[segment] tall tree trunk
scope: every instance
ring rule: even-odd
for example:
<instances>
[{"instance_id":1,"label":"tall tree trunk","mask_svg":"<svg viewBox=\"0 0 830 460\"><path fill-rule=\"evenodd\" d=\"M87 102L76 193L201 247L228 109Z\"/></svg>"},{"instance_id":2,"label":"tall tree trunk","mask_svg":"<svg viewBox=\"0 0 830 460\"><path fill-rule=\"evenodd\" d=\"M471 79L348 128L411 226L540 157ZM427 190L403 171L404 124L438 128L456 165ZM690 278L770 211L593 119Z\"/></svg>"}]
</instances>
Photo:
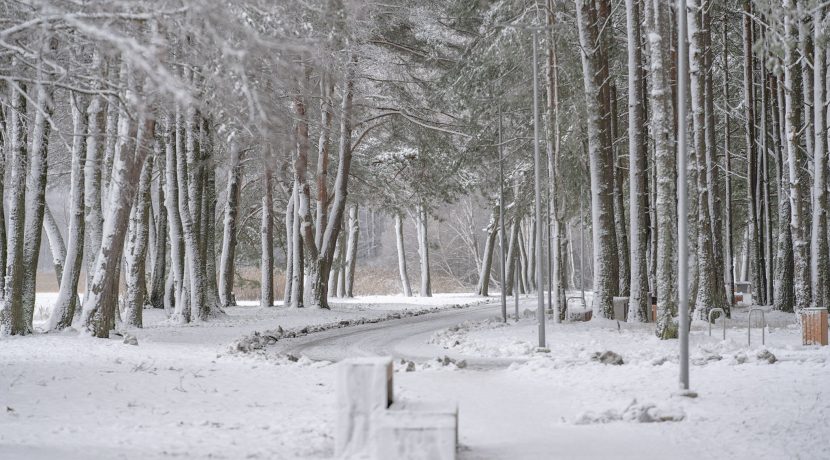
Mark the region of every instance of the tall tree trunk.
<instances>
[{"instance_id":1,"label":"tall tree trunk","mask_svg":"<svg viewBox=\"0 0 830 460\"><path fill-rule=\"evenodd\" d=\"M723 72L725 77L723 87L723 98L727 106L724 122L724 158L725 182L724 186L725 204L725 220L724 224L725 230L725 249L723 257L726 293L726 315L731 318L731 308L734 303L735 284L733 230L732 215L732 187L731 142L731 108L728 104L730 94L728 80L728 50L727 32L728 22L725 16L723 22Z\"/></svg>"},{"instance_id":2,"label":"tall tree trunk","mask_svg":"<svg viewBox=\"0 0 830 460\"><path fill-rule=\"evenodd\" d=\"M830 308L830 272L828 256L827 213L828 202L827 185L827 161L828 151L827 138L826 101L827 97L825 84L827 64L825 43L822 35L826 33L825 6L813 9L814 39L814 53L813 66L814 94L813 99L815 143L814 141L811 249L810 256L812 276L813 305Z\"/></svg>"},{"instance_id":3,"label":"tall tree trunk","mask_svg":"<svg viewBox=\"0 0 830 460\"><path fill-rule=\"evenodd\" d=\"M628 55L628 99L629 183L630 251L631 268L629 294L629 311L628 322L648 322L651 304L648 294L649 289L648 282L647 253L649 232L647 218L648 196L646 189L648 179L646 165L648 150L647 139L643 132L645 125L642 58L640 45L641 41L639 2L635 0L626 0Z\"/></svg>"},{"instance_id":4,"label":"tall tree trunk","mask_svg":"<svg viewBox=\"0 0 830 460\"><path fill-rule=\"evenodd\" d=\"M712 33L712 0L702 0L702 6L704 37L705 42L704 59L706 72L704 76L705 94L705 102L704 106L706 138L705 147L706 177L709 201L708 205L711 224L711 233L715 287L713 294L716 302L725 309L727 305L724 271L724 256L722 205L722 194L720 174L717 154L716 121L714 101L715 97L714 80Z\"/></svg>"},{"instance_id":5,"label":"tall tree trunk","mask_svg":"<svg viewBox=\"0 0 830 460\"><path fill-rule=\"evenodd\" d=\"M773 93L777 94L778 109L774 114L775 137L780 140L776 143L776 154L778 198L778 239L774 278L774 292L773 306L776 310L792 312L795 304L795 297L793 281L794 265L792 231L790 226L791 214L791 204L789 196L789 189L788 176L786 172L786 158L783 153L789 142L785 128L786 123L784 86L779 83L779 78L772 78L774 86Z\"/></svg>"},{"instance_id":6,"label":"tall tree trunk","mask_svg":"<svg viewBox=\"0 0 830 460\"><path fill-rule=\"evenodd\" d=\"M186 108L184 116L181 109L177 109L176 115L177 149L177 178L180 189L178 195L178 204L182 227L182 233L184 242L186 274L190 282L187 290L182 289L182 297L176 301L183 304L188 301L183 297L186 290L189 295L189 309L191 315L195 314L201 320L207 319L207 311L205 310L203 264L198 237L198 226L194 217L201 214L196 212L200 201L198 187L199 178L194 127L196 115L194 108ZM183 125L185 144L182 149L181 137Z\"/></svg>"},{"instance_id":7,"label":"tall tree trunk","mask_svg":"<svg viewBox=\"0 0 830 460\"><path fill-rule=\"evenodd\" d=\"M402 217L400 213L396 212L394 217L395 223L395 227L396 245L397 251L399 272L404 296L409 297L413 296L408 275L406 261L406 257L404 245Z\"/></svg>"},{"instance_id":8,"label":"tall tree trunk","mask_svg":"<svg viewBox=\"0 0 830 460\"><path fill-rule=\"evenodd\" d=\"M710 217L709 185L707 176L705 102L705 75L710 71L706 66L704 53L706 46L705 30L701 16L703 12L701 3L697 0L689 0L687 17L689 38L691 103L694 134L693 144L696 158L698 203L698 238L697 242L698 286L694 309L700 319L707 320L710 308L723 308L721 282L716 275L712 239L713 232Z\"/></svg>"},{"instance_id":9,"label":"tall tree trunk","mask_svg":"<svg viewBox=\"0 0 830 460\"><path fill-rule=\"evenodd\" d=\"M230 141L230 150L231 162L227 184L227 198L224 215L223 236L219 280L219 297L221 306L226 307L235 303L233 291L235 270L235 259L237 240L237 222L241 189L242 170L241 161L241 152L235 138L233 136ZM287 247L290 247L290 238L286 238ZM288 276L286 276L286 286L288 286Z\"/></svg>"},{"instance_id":10,"label":"tall tree trunk","mask_svg":"<svg viewBox=\"0 0 830 460\"><path fill-rule=\"evenodd\" d=\"M317 167L317 195L315 243L317 247L321 247L324 233L327 216L328 198L328 177L330 142L330 133L333 119L332 112L331 95L334 89L333 84L333 79L331 82L328 75L325 71L321 73L320 83L321 95L320 109L321 115L321 130L320 134Z\"/></svg>"},{"instance_id":11,"label":"tall tree trunk","mask_svg":"<svg viewBox=\"0 0 830 460\"><path fill-rule=\"evenodd\" d=\"M655 211L657 223L656 287L657 303L657 322L656 335L662 339L677 338L678 327L674 317L677 313L678 296L675 260L676 260L676 180L677 174L672 146L673 137L672 124L673 107L667 74L669 66L667 41L670 35L666 24L668 20L668 6L662 2L647 2L645 10L646 29L649 43L651 75L650 84L651 129L655 144L655 156L656 198Z\"/></svg>"},{"instance_id":12,"label":"tall tree trunk","mask_svg":"<svg viewBox=\"0 0 830 460\"><path fill-rule=\"evenodd\" d=\"M4 299L7 253L7 240L4 195L6 180L6 162L7 150L10 146L4 110L0 110L0 182L4 183L0 187L0 303ZM0 330L2 330L2 325L0 325Z\"/></svg>"},{"instance_id":13,"label":"tall tree trunk","mask_svg":"<svg viewBox=\"0 0 830 460\"><path fill-rule=\"evenodd\" d=\"M154 244L155 244L151 282L148 303L154 308L164 308L164 300L167 270L168 214L165 203L164 183L165 171L165 150L158 152L154 162L159 173L154 188L159 211L155 214L155 221L156 227ZM166 149L166 145L162 145L161 149Z\"/></svg>"},{"instance_id":14,"label":"tall tree trunk","mask_svg":"<svg viewBox=\"0 0 830 460\"><path fill-rule=\"evenodd\" d=\"M50 250L52 256L52 260L58 284L61 282L64 265L63 266L66 256L66 245L57 223L47 202L44 207L44 220L43 225L47 238Z\"/></svg>"},{"instance_id":15,"label":"tall tree trunk","mask_svg":"<svg viewBox=\"0 0 830 460\"><path fill-rule=\"evenodd\" d=\"M286 266L284 275L285 281L283 300L283 306L288 306L292 304L293 269L294 265L293 256L295 251L294 244L294 217L295 213L294 204L293 186L291 193L288 198L286 207L285 216L286 250L285 249L286 262ZM226 229L227 232L227 224Z\"/></svg>"},{"instance_id":16,"label":"tall tree trunk","mask_svg":"<svg viewBox=\"0 0 830 460\"><path fill-rule=\"evenodd\" d=\"M260 227L261 245L261 261L260 265L261 277L261 290L260 303L261 307L272 307L274 299L273 284L273 240L273 194L272 175L270 164L266 164L263 170L263 194L261 208L261 223ZM269 159L265 160L270 163Z\"/></svg>"},{"instance_id":17,"label":"tall tree trunk","mask_svg":"<svg viewBox=\"0 0 830 460\"><path fill-rule=\"evenodd\" d=\"M801 88L798 73L798 58L791 39L786 41L784 48L785 52L784 64L785 122L787 138L789 193L791 209L791 227L793 240L795 308L799 310L811 306L811 288L809 254L809 244L806 225L804 217L805 212L803 196L805 192L802 170L804 159L799 145L801 120L801 104L799 99ZM784 34L786 38L795 38L798 19L793 0L785 0Z\"/></svg>"},{"instance_id":18,"label":"tall tree trunk","mask_svg":"<svg viewBox=\"0 0 830 460\"><path fill-rule=\"evenodd\" d=\"M302 236L300 232L299 201L299 186L296 180L293 187L292 197L293 205L291 209L293 213L292 224L292 245L293 253L291 259L293 263L291 274L291 293L290 298L292 307L299 308L304 306L304 260Z\"/></svg>"},{"instance_id":19,"label":"tall tree trunk","mask_svg":"<svg viewBox=\"0 0 830 460\"><path fill-rule=\"evenodd\" d=\"M563 242L563 232L564 208L562 201L559 170L561 145L560 138L559 97L559 79L557 50L553 31L556 18L553 0L547 0L547 12L546 17L548 46L547 51L546 84L547 82L546 117L545 129L550 187L549 211L551 218L551 229L550 250L552 259L551 274L552 307L559 321L564 319L566 306L565 291L566 283L565 254ZM502 285L501 290L506 288Z\"/></svg>"},{"instance_id":20,"label":"tall tree trunk","mask_svg":"<svg viewBox=\"0 0 830 460\"><path fill-rule=\"evenodd\" d=\"M763 283L762 248L757 196L758 148L756 144L757 135L755 130L756 124L754 88L754 63L752 48L754 42L752 10L750 0L743 0L743 53L744 73L743 71L745 122L744 129L747 160L747 194L749 227L748 244L749 259L751 263L750 272L753 296L757 296L760 301L763 297L764 287Z\"/></svg>"},{"instance_id":21,"label":"tall tree trunk","mask_svg":"<svg viewBox=\"0 0 830 460\"><path fill-rule=\"evenodd\" d=\"M149 156L145 161L140 173L137 190L130 213L129 219L128 238L125 250L126 271L125 322L128 327L143 327L143 310L145 302L146 283L145 266L148 241L149 221L150 193L152 178L153 156ZM161 147L156 141L155 146L156 156L160 156Z\"/></svg>"},{"instance_id":22,"label":"tall tree trunk","mask_svg":"<svg viewBox=\"0 0 830 460\"><path fill-rule=\"evenodd\" d=\"M356 56L351 54L344 81L341 109L340 143L337 174L335 179L333 200L320 247L315 243L309 206L310 200L310 190L305 178L309 146L308 135L308 117L303 96L299 93L294 99L294 108L299 121L297 125L298 153L294 166L296 183L300 188L299 217L302 222L303 242L308 261L306 289L304 302L308 305L328 309L328 277L334 255L336 243L343 224L352 154L352 125Z\"/></svg>"},{"instance_id":23,"label":"tall tree trunk","mask_svg":"<svg viewBox=\"0 0 830 460\"><path fill-rule=\"evenodd\" d=\"M626 169L619 150L615 145L619 136L618 131L618 118L616 85L612 83L611 88L611 102L610 127L612 151L614 160L613 185L614 217L618 256L618 295L629 297L630 289L631 263L629 251L629 244L626 226L626 219L624 201L624 173Z\"/></svg>"},{"instance_id":24,"label":"tall tree trunk","mask_svg":"<svg viewBox=\"0 0 830 460\"><path fill-rule=\"evenodd\" d=\"M418 205L416 209L416 222L418 241L418 248L420 267L420 286L419 295L422 297L432 297L432 290L430 272L429 254L428 229L428 217L426 209L424 205Z\"/></svg>"},{"instance_id":25,"label":"tall tree trunk","mask_svg":"<svg viewBox=\"0 0 830 460\"><path fill-rule=\"evenodd\" d=\"M70 217L68 235L68 248L64 250L65 259L61 261L63 268L59 282L59 294L46 326L46 330L62 329L70 326L75 315L78 301L77 289L80 272L83 264L84 220L84 186L85 165L88 142L95 142L86 136L89 117L92 107L86 108L81 106L77 95L71 93L70 98L73 126L73 137L70 182ZM47 209L47 215L51 220L51 213Z\"/></svg>"},{"instance_id":26,"label":"tall tree trunk","mask_svg":"<svg viewBox=\"0 0 830 460\"><path fill-rule=\"evenodd\" d=\"M486 230L487 234L479 277L476 289L477 294L485 297L489 295L489 283L492 266L493 252L498 231L498 222L500 209L497 204L493 210L488 226Z\"/></svg>"},{"instance_id":27,"label":"tall tree trunk","mask_svg":"<svg viewBox=\"0 0 830 460\"><path fill-rule=\"evenodd\" d=\"M30 168L30 175L27 184L29 196L26 201L26 220L24 236L23 261L23 289L22 293L25 327L27 331L31 331L35 305L36 279L44 217L48 161L49 140L52 122L51 120L54 109L53 96L54 89L45 85L45 83L36 84L37 92L37 105L35 110L34 123L31 133ZM44 78L39 70L39 77Z\"/></svg>"},{"instance_id":28,"label":"tall tree trunk","mask_svg":"<svg viewBox=\"0 0 830 460\"><path fill-rule=\"evenodd\" d=\"M184 252L183 247L182 224L179 208L179 189L177 169L177 156L183 154L180 145L180 134L173 116L167 115L164 119L162 136L165 148L165 195L168 218L171 259L171 277L173 281L173 297L175 305L165 305L169 309L174 306L174 319L183 322L189 322L191 317L189 308L186 303L181 303L180 299L184 298Z\"/></svg>"},{"instance_id":29,"label":"tall tree trunk","mask_svg":"<svg viewBox=\"0 0 830 460\"><path fill-rule=\"evenodd\" d=\"M584 81L584 93L586 101L588 142L591 177L591 207L594 248L594 289L593 306L594 316L600 318L611 318L613 314L612 298L618 290L618 278L615 263L617 251L613 201L614 169L607 102L608 98L607 59L600 46L602 40L600 29L604 24L598 24L598 12L591 0L577 0L577 15Z\"/></svg>"},{"instance_id":30,"label":"tall tree trunk","mask_svg":"<svg viewBox=\"0 0 830 460\"><path fill-rule=\"evenodd\" d=\"M94 274L90 290L85 294L81 323L84 329L96 337L107 338L116 312L116 306L109 294L113 283L117 288L120 261L132 202L137 190L135 187L110 187L107 211L102 237L102 244L96 258ZM152 139L156 121L150 115L144 115L135 123L131 123L129 133L123 141L123 146L117 150L113 173L113 182L120 184L136 183L146 157L151 148L149 144Z\"/></svg>"},{"instance_id":31,"label":"tall tree trunk","mask_svg":"<svg viewBox=\"0 0 830 460\"><path fill-rule=\"evenodd\" d=\"M9 159L11 163L11 170L8 183L10 194L9 199L10 205L8 221L8 248L4 302L0 303L0 336L11 335L23 335L31 332L26 326L22 300L24 264L23 251L24 243L26 177L28 168L28 152L26 146L26 131L23 120L27 112L25 92L26 88L24 84L11 85L10 102L7 126L9 138Z\"/></svg>"},{"instance_id":32,"label":"tall tree trunk","mask_svg":"<svg viewBox=\"0 0 830 460\"><path fill-rule=\"evenodd\" d=\"M353 298L353 292L355 273L357 254L358 242L360 230L358 207L356 204L350 207L349 214L349 227L348 242L345 263L345 297Z\"/></svg>"}]
</instances>

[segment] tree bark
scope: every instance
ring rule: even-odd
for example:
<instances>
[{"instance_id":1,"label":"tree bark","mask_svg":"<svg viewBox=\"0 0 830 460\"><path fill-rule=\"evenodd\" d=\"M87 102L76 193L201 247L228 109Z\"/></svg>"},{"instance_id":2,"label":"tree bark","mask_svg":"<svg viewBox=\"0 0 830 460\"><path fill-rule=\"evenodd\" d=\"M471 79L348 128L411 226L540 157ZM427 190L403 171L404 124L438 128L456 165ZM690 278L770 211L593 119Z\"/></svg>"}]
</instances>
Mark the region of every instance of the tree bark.
<instances>
[{"instance_id":1,"label":"tree bark","mask_svg":"<svg viewBox=\"0 0 830 460\"><path fill-rule=\"evenodd\" d=\"M22 302L23 280L23 250L25 215L25 188L28 165L28 152L26 146L26 130L22 121L27 113L25 93L26 89L25 85L19 84L17 89L11 86L10 104L8 112L9 156L11 163L11 170L8 183L10 194L9 199L10 205L8 221L8 250L4 297L4 301L0 306L0 336L11 335L23 335L32 331L26 327Z\"/></svg>"},{"instance_id":2,"label":"tree bark","mask_svg":"<svg viewBox=\"0 0 830 460\"><path fill-rule=\"evenodd\" d=\"M154 162L159 173L155 185L155 190L156 200L158 204L158 211L155 215L155 219L156 228L154 244L155 244L152 273L151 276L151 285L148 302L153 308L164 308L164 303L167 269L168 215L168 211L165 204L164 179L166 172L164 159L165 151L159 151ZM166 149L166 144L160 148Z\"/></svg>"},{"instance_id":3,"label":"tree bark","mask_svg":"<svg viewBox=\"0 0 830 460\"><path fill-rule=\"evenodd\" d=\"M146 262L146 252L148 241L150 197L150 191L152 179L153 156L148 156L141 169L138 184L138 188L133 203L129 218L128 238L125 251L126 271L126 286L124 318L126 327L143 327L143 310L145 302L146 282L145 268ZM161 146L155 143L155 154L160 154Z\"/></svg>"},{"instance_id":4,"label":"tree bark","mask_svg":"<svg viewBox=\"0 0 830 460\"><path fill-rule=\"evenodd\" d=\"M231 161L227 184L227 199L225 207L224 218L222 248L220 263L219 286L219 297L221 306L226 307L235 303L234 292L235 259L237 240L237 222L241 189L242 169L241 164L242 154L235 138L232 137L229 145ZM290 242L290 238L286 238L287 248ZM288 286L288 276L286 276L286 286Z\"/></svg>"},{"instance_id":5,"label":"tree bark","mask_svg":"<svg viewBox=\"0 0 830 460\"><path fill-rule=\"evenodd\" d=\"M773 78L771 83L775 84L773 92L777 95L778 109L774 114L775 137L780 140L776 143L776 154L778 198L778 239L774 273L773 308L781 311L792 312L795 304L795 296L793 282L794 265L792 231L790 226L791 212L787 174L785 173L786 167L786 158L783 150L788 146L787 134L785 128L786 122L784 87L779 83L779 78Z\"/></svg>"},{"instance_id":6,"label":"tree bark","mask_svg":"<svg viewBox=\"0 0 830 460\"><path fill-rule=\"evenodd\" d=\"M670 97L671 93L667 73L669 66L667 43L670 34L666 25L669 19L668 6L662 2L653 2L646 1L645 16L647 34L649 42L651 77L649 81L650 85L651 129L655 144L655 156L656 198L655 211L657 223L657 244L656 267L657 322L656 335L663 339L676 338L678 333L676 320L678 296L676 277L676 187L677 170L672 147L673 138L672 123L673 106Z\"/></svg>"},{"instance_id":7,"label":"tree bark","mask_svg":"<svg viewBox=\"0 0 830 460\"><path fill-rule=\"evenodd\" d=\"M498 222L500 209L497 204L493 210L490 221L488 225L482 262L478 281L476 289L476 293L481 296L487 297L489 294L489 283L492 266L493 252L498 231Z\"/></svg>"},{"instance_id":8,"label":"tree bark","mask_svg":"<svg viewBox=\"0 0 830 460\"><path fill-rule=\"evenodd\" d=\"M273 240L273 195L272 174L270 165L266 164L263 170L263 196L261 202L261 223L260 227L261 245L261 261L260 265L261 277L261 286L260 307L272 307L274 299L273 284ZM266 157L266 162L271 162Z\"/></svg>"},{"instance_id":9,"label":"tree bark","mask_svg":"<svg viewBox=\"0 0 830 460\"><path fill-rule=\"evenodd\" d=\"M180 133L172 116L168 115L164 117L162 136L165 148L165 183L166 191L165 195L168 218L171 259L171 277L173 281L173 293L174 305L166 305L167 310L175 308L173 315L176 320L183 322L190 322L190 310L185 303L179 302L184 296L184 256L181 218L179 208L179 189L177 169L177 156L182 154L180 144Z\"/></svg>"},{"instance_id":10,"label":"tree bark","mask_svg":"<svg viewBox=\"0 0 830 460\"><path fill-rule=\"evenodd\" d=\"M41 239L46 202L45 201L48 166L48 156L52 114L54 110L53 95L54 89L42 83L36 85L37 91L37 103L32 130L29 179L27 185L29 192L29 196L26 201L26 221L24 234L23 263L23 289L22 293L25 327L27 331L31 331L35 304L36 280L38 262L41 245Z\"/></svg>"},{"instance_id":11,"label":"tree bark","mask_svg":"<svg viewBox=\"0 0 830 460\"><path fill-rule=\"evenodd\" d=\"M348 242L345 261L345 297L349 298L353 297L353 293L357 253L359 235L360 231L360 226L358 216L358 207L356 204L351 206L349 213L349 227Z\"/></svg>"},{"instance_id":12,"label":"tree bark","mask_svg":"<svg viewBox=\"0 0 830 460\"><path fill-rule=\"evenodd\" d=\"M422 297L432 297L432 290L430 272L428 233L427 221L428 217L425 207L422 205L417 205L415 216L417 230L418 242L418 248L420 267L420 286L419 295Z\"/></svg>"},{"instance_id":13,"label":"tree bark","mask_svg":"<svg viewBox=\"0 0 830 460\"><path fill-rule=\"evenodd\" d=\"M412 293L407 270L406 257L404 245L402 218L401 213L397 212L395 214L395 225L396 245L397 251L399 272L404 296L411 297Z\"/></svg>"},{"instance_id":14,"label":"tree bark","mask_svg":"<svg viewBox=\"0 0 830 460\"><path fill-rule=\"evenodd\" d=\"M791 214L790 224L793 238L795 308L799 310L811 306L811 289L808 236L804 218L805 213L803 196L805 191L801 169L804 159L800 148L801 104L799 100L801 86L798 76L798 59L792 41L788 40L785 44L784 72L785 122L787 137L787 148L789 191ZM793 0L785 0L784 25L785 38L795 38L797 18Z\"/></svg>"},{"instance_id":15,"label":"tree bark","mask_svg":"<svg viewBox=\"0 0 830 460\"><path fill-rule=\"evenodd\" d=\"M43 225L47 238L51 254L58 285L60 285L66 256L66 246L65 241L61 233L58 225L47 202L44 208L44 221Z\"/></svg>"},{"instance_id":16,"label":"tree bark","mask_svg":"<svg viewBox=\"0 0 830 460\"><path fill-rule=\"evenodd\" d=\"M131 204L137 191L137 187L125 186L110 187L108 200L107 215L104 222L102 244L96 257L94 275L90 290L85 294L81 323L87 332L99 338L107 338L117 307L109 294L112 285L117 286L120 262L126 233ZM149 151L155 125L155 121L151 115L145 115L136 123L132 123L127 138L123 140L123 148L117 149L112 180L116 184L135 184Z\"/></svg>"},{"instance_id":17,"label":"tree bark","mask_svg":"<svg viewBox=\"0 0 830 460\"><path fill-rule=\"evenodd\" d=\"M614 265L617 252L613 199L614 167L607 107L607 72L607 60L600 47L602 39L600 29L604 24L598 24L599 13L591 0L577 0L577 18L583 70L584 94L586 102L588 143L591 177L591 208L594 249L594 287L593 308L594 316L598 318L611 318L613 314L612 298L618 290L618 275Z\"/></svg>"},{"instance_id":18,"label":"tree bark","mask_svg":"<svg viewBox=\"0 0 830 460\"><path fill-rule=\"evenodd\" d=\"M648 322L651 304L649 296L647 257L648 241L648 230L647 213L648 203L646 166L648 143L644 135L645 119L643 87L643 78L639 2L635 0L626 0L628 55L628 102L629 180L630 254L631 268L629 294L629 322Z\"/></svg>"},{"instance_id":19,"label":"tree bark","mask_svg":"<svg viewBox=\"0 0 830 460\"><path fill-rule=\"evenodd\" d=\"M723 308L721 282L716 276L712 239L713 231L710 216L709 182L707 174L705 101L706 97L705 76L709 71L706 65L704 53L706 45L706 41L702 18L703 11L701 3L697 0L689 0L687 17L689 41L691 105L694 134L693 140L697 171L698 219L697 261L698 271L698 281L694 307L695 314L702 320L708 320L709 310L713 308Z\"/></svg>"},{"instance_id":20,"label":"tree bark","mask_svg":"<svg viewBox=\"0 0 830 460\"><path fill-rule=\"evenodd\" d=\"M815 143L814 141L811 248L810 256L812 276L813 305L830 308L830 278L828 254L828 241L827 216L828 212L827 177L827 164L828 148L827 141L826 98L826 49L822 35L825 33L825 6L814 8L813 16L814 32L814 53L813 66L814 94L813 98Z\"/></svg>"}]
</instances>

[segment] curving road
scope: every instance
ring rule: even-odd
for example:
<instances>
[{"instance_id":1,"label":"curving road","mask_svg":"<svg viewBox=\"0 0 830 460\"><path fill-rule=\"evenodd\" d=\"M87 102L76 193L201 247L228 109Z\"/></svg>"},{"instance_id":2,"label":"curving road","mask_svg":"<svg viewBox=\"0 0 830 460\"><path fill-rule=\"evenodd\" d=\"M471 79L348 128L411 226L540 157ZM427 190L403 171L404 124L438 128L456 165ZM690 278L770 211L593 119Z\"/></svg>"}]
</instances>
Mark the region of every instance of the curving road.
<instances>
[{"instance_id":1,"label":"curving road","mask_svg":"<svg viewBox=\"0 0 830 460\"><path fill-rule=\"evenodd\" d=\"M387 356L419 362L445 355L455 359L466 359L469 368L494 368L505 367L518 359L504 358L480 358L465 356L426 342L434 332L446 329L465 321L477 321L500 315L500 302L494 303L387 321L326 331L298 338L279 341L275 346L281 352L299 356L303 355L313 360L337 361L351 357L376 356ZM522 304L532 301L523 299Z\"/></svg>"}]
</instances>

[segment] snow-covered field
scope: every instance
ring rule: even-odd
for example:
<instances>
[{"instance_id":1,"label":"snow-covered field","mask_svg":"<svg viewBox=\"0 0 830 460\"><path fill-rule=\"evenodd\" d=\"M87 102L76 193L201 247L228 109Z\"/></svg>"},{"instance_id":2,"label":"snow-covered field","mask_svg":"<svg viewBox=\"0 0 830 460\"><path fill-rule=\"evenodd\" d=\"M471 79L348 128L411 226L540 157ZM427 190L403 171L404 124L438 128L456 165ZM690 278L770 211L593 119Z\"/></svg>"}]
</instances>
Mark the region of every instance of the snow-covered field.
<instances>
[{"instance_id":1,"label":"snow-covered field","mask_svg":"<svg viewBox=\"0 0 830 460\"><path fill-rule=\"evenodd\" d=\"M768 312L767 347L760 347L760 329L753 329L753 347L746 347L745 310L736 311L725 342L720 341L719 323L708 338L705 323L693 325L691 380L698 399L672 395L677 386L677 342L656 340L649 325L627 325L609 321L548 325L549 355L534 352L536 325L532 317L505 325L493 320L476 321L424 335L420 355L515 359L509 366L486 370L464 369L421 362L413 373L400 366L395 376L396 397L411 399L454 399L460 402L461 459L565 458L830 458L830 398L825 397L830 377L830 347L802 347L794 315ZM277 345L251 353L230 352L232 343L251 332L385 317L399 311L481 302L481 298L468 295L440 295L433 298L367 297L336 303L333 311L299 310L245 306L230 308L226 318L183 326L166 324L161 311L146 310L145 329L128 331L138 337L138 346L125 345L120 338L105 340L79 337L71 332L7 338L0 341L0 458L324 458L333 456L334 367L331 363L284 356ZM593 359L596 352L613 351L621 356L623 365L603 364ZM382 325L391 338L401 321L391 320ZM357 345L364 326L352 327ZM776 363L761 354L764 349L775 355Z\"/></svg>"}]
</instances>

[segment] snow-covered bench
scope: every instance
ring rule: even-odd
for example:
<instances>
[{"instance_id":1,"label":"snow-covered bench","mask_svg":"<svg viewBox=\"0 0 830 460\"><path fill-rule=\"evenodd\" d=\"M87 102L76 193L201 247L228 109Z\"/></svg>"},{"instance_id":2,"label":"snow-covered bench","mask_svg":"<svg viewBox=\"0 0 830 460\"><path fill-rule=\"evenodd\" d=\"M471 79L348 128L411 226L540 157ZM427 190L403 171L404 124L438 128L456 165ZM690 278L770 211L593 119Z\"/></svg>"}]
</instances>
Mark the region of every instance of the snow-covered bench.
<instances>
[{"instance_id":1,"label":"snow-covered bench","mask_svg":"<svg viewBox=\"0 0 830 460\"><path fill-rule=\"evenodd\" d=\"M339 458L365 457L367 453L372 459L399 459L403 460L428 459L455 459L458 434L458 412L456 403L428 402L393 402L393 370L391 357L377 358L355 358L342 361L337 370L335 454Z\"/></svg>"}]
</instances>

